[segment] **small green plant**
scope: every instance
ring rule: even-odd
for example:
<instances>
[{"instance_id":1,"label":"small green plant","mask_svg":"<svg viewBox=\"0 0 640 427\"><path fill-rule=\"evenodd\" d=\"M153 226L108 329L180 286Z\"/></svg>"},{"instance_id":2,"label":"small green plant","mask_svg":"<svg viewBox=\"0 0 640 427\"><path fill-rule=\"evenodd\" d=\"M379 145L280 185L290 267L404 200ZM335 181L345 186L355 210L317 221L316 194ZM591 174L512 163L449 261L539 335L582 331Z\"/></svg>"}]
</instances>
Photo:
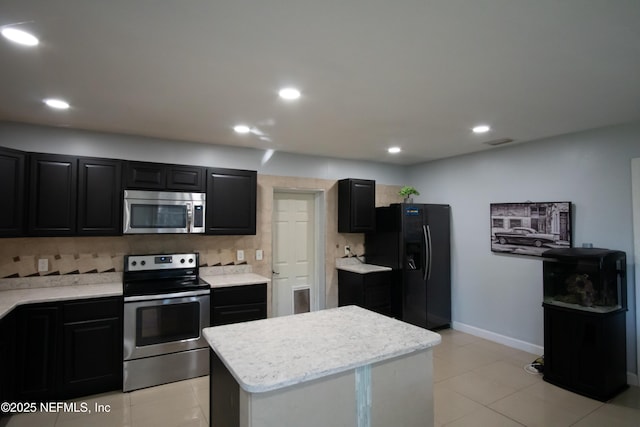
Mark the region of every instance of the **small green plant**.
<instances>
[{"instance_id":1,"label":"small green plant","mask_svg":"<svg viewBox=\"0 0 640 427\"><path fill-rule=\"evenodd\" d=\"M398 194L406 198L410 197L412 195L420 195L420 194L414 187L410 186L405 186L399 190Z\"/></svg>"}]
</instances>

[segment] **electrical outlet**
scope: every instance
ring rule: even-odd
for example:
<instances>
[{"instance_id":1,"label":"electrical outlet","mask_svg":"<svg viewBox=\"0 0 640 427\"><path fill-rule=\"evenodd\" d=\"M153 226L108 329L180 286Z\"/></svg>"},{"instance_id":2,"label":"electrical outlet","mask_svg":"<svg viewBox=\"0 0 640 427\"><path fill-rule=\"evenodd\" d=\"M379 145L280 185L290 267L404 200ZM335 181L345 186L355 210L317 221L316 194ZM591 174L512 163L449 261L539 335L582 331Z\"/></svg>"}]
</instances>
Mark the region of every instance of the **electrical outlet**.
<instances>
[{"instance_id":1,"label":"electrical outlet","mask_svg":"<svg viewBox=\"0 0 640 427\"><path fill-rule=\"evenodd\" d=\"M349 245L345 245L344 250L345 256L350 256L351 252L350 250L350 246Z\"/></svg>"},{"instance_id":2,"label":"electrical outlet","mask_svg":"<svg viewBox=\"0 0 640 427\"><path fill-rule=\"evenodd\" d=\"M46 272L49 270L48 263L48 259L46 258L42 258L44 259L38 259L38 272Z\"/></svg>"},{"instance_id":3,"label":"electrical outlet","mask_svg":"<svg viewBox=\"0 0 640 427\"><path fill-rule=\"evenodd\" d=\"M245 260L244 251L242 250L237 250L237 260L239 261L243 261Z\"/></svg>"},{"instance_id":4,"label":"electrical outlet","mask_svg":"<svg viewBox=\"0 0 640 427\"><path fill-rule=\"evenodd\" d=\"M263 260L263 251L264 250L258 249L256 251L256 260L259 261Z\"/></svg>"}]
</instances>

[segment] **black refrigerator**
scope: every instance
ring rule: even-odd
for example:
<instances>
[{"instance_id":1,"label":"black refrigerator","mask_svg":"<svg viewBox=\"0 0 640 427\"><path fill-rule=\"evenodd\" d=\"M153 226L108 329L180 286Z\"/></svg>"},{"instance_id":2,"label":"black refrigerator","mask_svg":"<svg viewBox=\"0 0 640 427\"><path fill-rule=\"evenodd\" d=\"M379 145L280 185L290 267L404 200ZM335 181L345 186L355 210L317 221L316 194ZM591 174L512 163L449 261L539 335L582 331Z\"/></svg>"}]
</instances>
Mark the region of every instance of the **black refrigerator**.
<instances>
[{"instance_id":1,"label":"black refrigerator","mask_svg":"<svg viewBox=\"0 0 640 427\"><path fill-rule=\"evenodd\" d=\"M389 267L393 269L392 305L395 317L412 324L428 329L439 329L449 327L451 322L451 273L450 250L450 206L438 204L393 204L387 207L376 208L376 231L365 234L365 250L367 263Z\"/></svg>"}]
</instances>

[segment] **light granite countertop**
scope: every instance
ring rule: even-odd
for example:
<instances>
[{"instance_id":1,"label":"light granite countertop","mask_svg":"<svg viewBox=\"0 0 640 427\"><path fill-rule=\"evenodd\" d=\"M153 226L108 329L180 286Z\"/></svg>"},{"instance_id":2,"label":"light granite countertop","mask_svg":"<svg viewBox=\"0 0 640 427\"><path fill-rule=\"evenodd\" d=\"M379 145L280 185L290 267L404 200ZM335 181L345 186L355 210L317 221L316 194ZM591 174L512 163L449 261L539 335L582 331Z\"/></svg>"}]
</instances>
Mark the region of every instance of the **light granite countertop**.
<instances>
[{"instance_id":1,"label":"light granite countertop","mask_svg":"<svg viewBox=\"0 0 640 427\"><path fill-rule=\"evenodd\" d=\"M122 296L123 287L121 282L110 283L79 285L74 285L50 287L4 290L0 292L0 318L2 318L18 305L36 303L61 301L65 300L82 299L115 296Z\"/></svg>"},{"instance_id":2,"label":"light granite countertop","mask_svg":"<svg viewBox=\"0 0 640 427\"><path fill-rule=\"evenodd\" d=\"M336 267L337 269L356 273L361 274L365 274L369 273L387 271L391 271L392 269L388 267L380 266L371 264L359 263L358 264L338 265Z\"/></svg>"},{"instance_id":3,"label":"light granite countertop","mask_svg":"<svg viewBox=\"0 0 640 427\"><path fill-rule=\"evenodd\" d=\"M237 286L259 284L271 282L271 280L263 276L253 273L241 273L229 274L209 275L201 273L201 279L208 283L213 288Z\"/></svg>"},{"instance_id":4,"label":"light granite countertop","mask_svg":"<svg viewBox=\"0 0 640 427\"><path fill-rule=\"evenodd\" d=\"M442 341L439 334L370 311L356 306L346 306L321 311L207 328L203 332L208 343L223 362L241 387L248 392L255 393L271 391L298 384L433 347Z\"/></svg>"}]
</instances>

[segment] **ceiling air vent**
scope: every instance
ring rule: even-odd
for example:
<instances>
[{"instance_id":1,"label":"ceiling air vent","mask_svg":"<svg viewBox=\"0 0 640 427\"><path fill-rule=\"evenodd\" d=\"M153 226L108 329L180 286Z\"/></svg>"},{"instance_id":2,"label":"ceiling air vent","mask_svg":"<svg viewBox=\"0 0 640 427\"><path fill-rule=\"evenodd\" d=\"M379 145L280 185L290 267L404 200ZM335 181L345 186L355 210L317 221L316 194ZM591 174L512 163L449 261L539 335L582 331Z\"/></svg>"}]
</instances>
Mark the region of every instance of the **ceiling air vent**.
<instances>
[{"instance_id":1,"label":"ceiling air vent","mask_svg":"<svg viewBox=\"0 0 640 427\"><path fill-rule=\"evenodd\" d=\"M504 138L500 139L497 139L484 142L484 144L488 145L495 146L501 145L513 142L514 140L510 138Z\"/></svg>"}]
</instances>

